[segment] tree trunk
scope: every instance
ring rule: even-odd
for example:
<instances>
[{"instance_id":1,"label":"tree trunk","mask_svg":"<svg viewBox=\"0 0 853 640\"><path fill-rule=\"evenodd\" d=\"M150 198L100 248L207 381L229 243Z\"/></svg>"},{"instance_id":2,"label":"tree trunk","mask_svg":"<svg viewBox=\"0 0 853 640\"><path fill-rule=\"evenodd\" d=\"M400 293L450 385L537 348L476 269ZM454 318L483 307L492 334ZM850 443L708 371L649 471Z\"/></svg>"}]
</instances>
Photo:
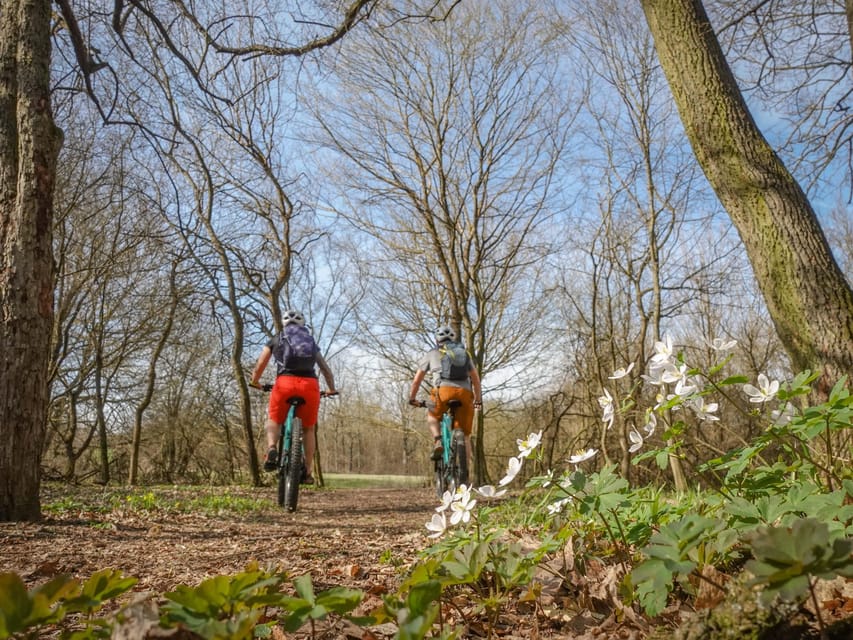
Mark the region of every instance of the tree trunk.
<instances>
[{"instance_id":1,"label":"tree trunk","mask_svg":"<svg viewBox=\"0 0 853 640\"><path fill-rule=\"evenodd\" d=\"M45 0L4 0L0 8L0 443L0 521L35 520L41 518L39 497L41 454L47 416L48 396L48 362L53 314L54 265L52 252L53 196L57 157L62 137L53 120L50 102L49 82L51 1Z\"/></svg>"},{"instance_id":2,"label":"tree trunk","mask_svg":"<svg viewBox=\"0 0 853 640\"><path fill-rule=\"evenodd\" d=\"M819 390L823 396L839 377L853 371L853 291L836 261L806 195L759 131L742 97L700 0L640 0L655 42L658 55L695 154L708 179L739 232L779 337L797 370L809 369L823 374Z\"/></svg>"},{"instance_id":3,"label":"tree trunk","mask_svg":"<svg viewBox=\"0 0 853 640\"><path fill-rule=\"evenodd\" d=\"M110 483L110 460L105 408L107 394L103 384L104 363L103 352L103 332L97 338L95 362L95 393L96 425L98 437L98 449L100 461L99 478L99 483L105 486Z\"/></svg>"}]
</instances>

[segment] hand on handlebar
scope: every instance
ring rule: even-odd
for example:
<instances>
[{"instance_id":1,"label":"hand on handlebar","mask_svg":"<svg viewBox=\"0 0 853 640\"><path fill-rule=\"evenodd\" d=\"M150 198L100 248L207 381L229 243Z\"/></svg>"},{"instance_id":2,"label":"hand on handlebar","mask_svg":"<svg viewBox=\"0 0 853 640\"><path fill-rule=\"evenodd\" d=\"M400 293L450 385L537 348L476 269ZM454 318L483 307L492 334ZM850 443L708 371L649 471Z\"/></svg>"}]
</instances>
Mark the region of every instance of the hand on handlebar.
<instances>
[{"instance_id":1,"label":"hand on handlebar","mask_svg":"<svg viewBox=\"0 0 853 640\"><path fill-rule=\"evenodd\" d=\"M337 396L339 395L339 391L335 390L329 390L327 391L321 391L321 396L324 397L328 397Z\"/></svg>"},{"instance_id":2,"label":"hand on handlebar","mask_svg":"<svg viewBox=\"0 0 853 640\"><path fill-rule=\"evenodd\" d=\"M409 400L409 404L414 407L425 407L427 402L419 400L415 398L410 398Z\"/></svg>"}]
</instances>

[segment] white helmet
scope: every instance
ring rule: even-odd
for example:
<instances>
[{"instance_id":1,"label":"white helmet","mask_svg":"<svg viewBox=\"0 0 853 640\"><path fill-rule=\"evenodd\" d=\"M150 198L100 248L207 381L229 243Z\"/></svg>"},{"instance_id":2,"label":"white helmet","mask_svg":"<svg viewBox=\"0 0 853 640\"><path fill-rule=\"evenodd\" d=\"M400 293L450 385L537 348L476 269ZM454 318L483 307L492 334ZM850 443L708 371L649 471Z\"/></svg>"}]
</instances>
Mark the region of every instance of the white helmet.
<instances>
[{"instance_id":1,"label":"white helmet","mask_svg":"<svg viewBox=\"0 0 853 640\"><path fill-rule=\"evenodd\" d=\"M298 311L290 309L284 312L282 326L286 326L290 324L296 324L300 326L305 326L305 319L302 313Z\"/></svg>"},{"instance_id":2,"label":"white helmet","mask_svg":"<svg viewBox=\"0 0 853 640\"><path fill-rule=\"evenodd\" d=\"M439 345L440 344L447 341L455 341L457 338L457 333L450 327L445 325L439 327L436 331L435 335L436 341Z\"/></svg>"}]
</instances>

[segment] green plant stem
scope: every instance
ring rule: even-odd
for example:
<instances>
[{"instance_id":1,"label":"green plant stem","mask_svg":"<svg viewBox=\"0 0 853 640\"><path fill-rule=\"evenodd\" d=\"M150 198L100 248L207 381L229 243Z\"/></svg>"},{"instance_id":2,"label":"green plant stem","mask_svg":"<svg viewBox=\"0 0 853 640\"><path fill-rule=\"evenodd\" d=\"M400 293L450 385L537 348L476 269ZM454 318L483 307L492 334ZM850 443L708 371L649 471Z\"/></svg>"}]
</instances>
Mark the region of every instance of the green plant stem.
<instances>
[{"instance_id":1,"label":"green plant stem","mask_svg":"<svg viewBox=\"0 0 853 640\"><path fill-rule=\"evenodd\" d=\"M821 640L828 640L825 627L820 610L820 605L818 602L814 587L815 581L809 577L809 589L811 598L815 609L815 613L820 636Z\"/></svg>"},{"instance_id":2,"label":"green plant stem","mask_svg":"<svg viewBox=\"0 0 853 640\"><path fill-rule=\"evenodd\" d=\"M724 585L718 583L701 573L701 571L694 571L693 574L699 579L705 582L714 587L720 591L725 594L728 592Z\"/></svg>"},{"instance_id":3,"label":"green plant stem","mask_svg":"<svg viewBox=\"0 0 853 640\"><path fill-rule=\"evenodd\" d=\"M617 526L622 543L622 545L619 549L620 565L621 563L626 574L630 571L630 567L628 565L628 555L626 550L629 547L625 533L617 513L613 508L610 512L613 516Z\"/></svg>"},{"instance_id":4,"label":"green plant stem","mask_svg":"<svg viewBox=\"0 0 853 640\"><path fill-rule=\"evenodd\" d=\"M829 462L834 459L832 443L832 436L828 419L825 419L826 427L823 432L824 440L825 438L826 458ZM828 467L824 472L826 477L827 487L830 492L834 491L833 473L831 471Z\"/></svg>"}]
</instances>

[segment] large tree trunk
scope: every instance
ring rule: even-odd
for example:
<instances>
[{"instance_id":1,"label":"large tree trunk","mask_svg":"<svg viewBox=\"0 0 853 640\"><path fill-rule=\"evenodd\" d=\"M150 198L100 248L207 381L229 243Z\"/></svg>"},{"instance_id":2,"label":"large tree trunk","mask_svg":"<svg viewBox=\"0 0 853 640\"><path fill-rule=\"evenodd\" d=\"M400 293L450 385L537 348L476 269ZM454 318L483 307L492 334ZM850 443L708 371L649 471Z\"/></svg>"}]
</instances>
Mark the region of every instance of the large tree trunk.
<instances>
[{"instance_id":1,"label":"large tree trunk","mask_svg":"<svg viewBox=\"0 0 853 640\"><path fill-rule=\"evenodd\" d=\"M53 195L57 156L61 142L61 133L54 125L49 98L50 26L51 1L46 0L3 0L0 10L0 444L0 521L35 520L41 517L39 499L41 451L45 430L48 401L48 363L53 311L54 268L52 251Z\"/></svg>"},{"instance_id":2,"label":"large tree trunk","mask_svg":"<svg viewBox=\"0 0 853 640\"><path fill-rule=\"evenodd\" d=\"M700 0L640 0L655 42L658 55L695 154L708 179L739 232L776 329L796 369L822 372L822 394L842 375L853 371L853 292L835 259L806 195L759 131L744 101Z\"/></svg>"}]
</instances>

